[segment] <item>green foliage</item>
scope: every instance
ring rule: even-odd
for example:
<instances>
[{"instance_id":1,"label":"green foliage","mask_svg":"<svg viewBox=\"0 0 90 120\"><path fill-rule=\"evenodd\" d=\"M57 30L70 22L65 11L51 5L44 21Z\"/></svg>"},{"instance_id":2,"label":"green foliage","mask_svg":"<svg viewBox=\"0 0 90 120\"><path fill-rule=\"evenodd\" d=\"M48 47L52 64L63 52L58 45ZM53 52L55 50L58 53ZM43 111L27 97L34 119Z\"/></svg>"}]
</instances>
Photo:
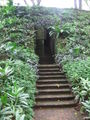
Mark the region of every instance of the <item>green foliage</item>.
<instances>
[{"instance_id":1,"label":"green foliage","mask_svg":"<svg viewBox=\"0 0 90 120\"><path fill-rule=\"evenodd\" d=\"M15 7L12 6L11 0L10 0L10 4L8 6L1 8L0 9L0 59L2 55L3 56L6 56L6 58L2 58L2 60L0 60L0 120L13 120L11 119L18 120L32 120L33 114L33 109L32 109L35 103L35 96L36 88L37 72L37 68L38 58L35 53L34 49L35 47L34 43L35 31L33 30L32 23L30 20L23 17L22 19L18 14L16 16L16 11Z\"/></svg>"},{"instance_id":2,"label":"green foliage","mask_svg":"<svg viewBox=\"0 0 90 120\"><path fill-rule=\"evenodd\" d=\"M25 114L24 113L24 109L27 109L28 108L28 104L29 94L24 93L24 92L23 88L21 88L18 86L17 86L16 82L15 82L12 87L13 88L9 89L9 92L6 92L8 99L7 103L5 107L5 108L2 109L0 113L2 117L0 118L5 119L13 120L11 119L13 118L17 120L18 116L21 120L22 117L23 119L24 120ZM5 103L5 99L2 99L2 104L4 100ZM9 101L9 105L8 103Z\"/></svg>"},{"instance_id":3,"label":"green foliage","mask_svg":"<svg viewBox=\"0 0 90 120\"><path fill-rule=\"evenodd\" d=\"M13 69L11 68L10 68L7 64L4 68L0 67L0 79L3 80L7 79L7 77L11 75L13 73Z\"/></svg>"},{"instance_id":4,"label":"green foliage","mask_svg":"<svg viewBox=\"0 0 90 120\"><path fill-rule=\"evenodd\" d=\"M67 73L67 74L70 79L72 83L74 92L78 95L80 96L81 101L85 101L83 100L86 99L90 97L90 73L89 75L90 71L90 58L86 59L88 60L83 60L75 61L71 62L73 61L68 62L64 65L64 69Z\"/></svg>"},{"instance_id":5,"label":"green foliage","mask_svg":"<svg viewBox=\"0 0 90 120\"><path fill-rule=\"evenodd\" d=\"M72 88L78 99L78 97L79 97L85 109L89 114L90 117L90 104L89 106L90 100L90 56L90 33L89 35L90 27L89 21L90 17L90 13L88 11L87 13L83 11L72 11L68 13L69 12L64 11L62 14L63 18L61 19L63 19L61 27L58 29L62 30L61 29L63 30L62 34L60 31L60 37L57 39L56 44L57 51L56 60L57 62L62 64L64 71L66 71L67 75L69 79L72 84Z\"/></svg>"},{"instance_id":6,"label":"green foliage","mask_svg":"<svg viewBox=\"0 0 90 120\"><path fill-rule=\"evenodd\" d=\"M90 117L90 97L89 100L87 100L84 102L81 103L85 106L84 107L89 114L89 119Z\"/></svg>"},{"instance_id":7,"label":"green foliage","mask_svg":"<svg viewBox=\"0 0 90 120\"><path fill-rule=\"evenodd\" d=\"M59 39L59 36L62 31L60 28L60 20L57 21L59 22L55 22L57 23L53 26L50 26L49 28L50 30L49 35L51 36L55 34L57 39L58 37Z\"/></svg>"},{"instance_id":8,"label":"green foliage","mask_svg":"<svg viewBox=\"0 0 90 120\"><path fill-rule=\"evenodd\" d=\"M9 60L5 61L1 61L0 63L0 66L6 66L8 64L8 69L6 73L9 73L7 74L3 73L5 77L0 78L0 80L4 79L3 80L4 82L1 81L0 83L0 86L2 86L2 90L0 87L1 104L3 107L4 108L0 110L1 111L0 115L2 119L2 120L6 118L7 117L9 118L7 119L12 119L14 116L15 120L17 117L17 113L16 115L17 111L20 117L25 116L25 120L30 119L32 118L32 114L34 113L29 114L34 104L34 94L36 90L35 88L36 78L37 80L36 72L35 68L27 63L22 62L24 61L18 60L9 61L11 60L7 61ZM7 70L5 69L4 67L3 69ZM7 78L6 76L7 75Z\"/></svg>"},{"instance_id":9,"label":"green foliage","mask_svg":"<svg viewBox=\"0 0 90 120\"><path fill-rule=\"evenodd\" d=\"M90 73L89 75L90 69L90 58L88 58L84 60L76 60L67 62L65 66L64 64L64 69L67 71L68 68L68 73L72 78L73 79L77 80L81 77L87 79L85 78L90 78Z\"/></svg>"},{"instance_id":10,"label":"green foliage","mask_svg":"<svg viewBox=\"0 0 90 120\"><path fill-rule=\"evenodd\" d=\"M33 53L33 51L28 48L24 48L26 47L22 45L21 47L19 44L19 46L14 42L7 42L7 43L2 45L0 51L0 53L5 54L7 54L7 56L12 58L13 59L20 59L26 62L28 61L32 61L36 63L37 63L37 61L38 57Z\"/></svg>"},{"instance_id":11,"label":"green foliage","mask_svg":"<svg viewBox=\"0 0 90 120\"><path fill-rule=\"evenodd\" d=\"M76 22L72 23L65 23L62 25L60 25L60 20L58 20L58 22L53 26L51 26L49 27L50 31L49 33L51 37L54 33L56 35L56 39L60 38L62 35L66 37L67 36L70 34L74 34L75 30L76 32L76 27L77 23Z\"/></svg>"}]
</instances>

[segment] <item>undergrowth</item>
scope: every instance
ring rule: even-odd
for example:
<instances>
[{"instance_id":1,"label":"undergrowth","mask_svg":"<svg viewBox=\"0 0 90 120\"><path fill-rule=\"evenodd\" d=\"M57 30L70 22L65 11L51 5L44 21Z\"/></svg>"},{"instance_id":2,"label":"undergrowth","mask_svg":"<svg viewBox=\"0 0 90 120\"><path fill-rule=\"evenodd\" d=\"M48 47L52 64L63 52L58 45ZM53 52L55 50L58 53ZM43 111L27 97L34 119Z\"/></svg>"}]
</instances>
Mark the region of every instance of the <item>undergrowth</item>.
<instances>
[{"instance_id":1,"label":"undergrowth","mask_svg":"<svg viewBox=\"0 0 90 120\"><path fill-rule=\"evenodd\" d=\"M22 17L18 14L16 14L17 12L15 7L11 6L8 6L0 8L0 60L1 58L0 63L0 120L32 120L33 114L33 107L35 103L35 97L34 97L36 90L37 71L37 68L38 58L35 53L34 49L35 49L34 41L35 37L33 26L33 24L31 21L24 17Z\"/></svg>"},{"instance_id":2,"label":"undergrowth","mask_svg":"<svg viewBox=\"0 0 90 120\"><path fill-rule=\"evenodd\" d=\"M60 18L59 17L59 22L53 26L50 27L50 34L53 35L53 34L55 35L57 40L56 43L56 62L59 62L57 63L62 64L62 66L67 75L69 79L72 84L72 88L75 94L76 94L76 98L78 98L82 104L83 107L82 108L88 112L90 118L90 33L89 35L90 27L90 21L89 23L90 16L90 12L87 12L75 10L76 11L72 10L70 11L61 11L63 12L59 14Z\"/></svg>"}]
</instances>

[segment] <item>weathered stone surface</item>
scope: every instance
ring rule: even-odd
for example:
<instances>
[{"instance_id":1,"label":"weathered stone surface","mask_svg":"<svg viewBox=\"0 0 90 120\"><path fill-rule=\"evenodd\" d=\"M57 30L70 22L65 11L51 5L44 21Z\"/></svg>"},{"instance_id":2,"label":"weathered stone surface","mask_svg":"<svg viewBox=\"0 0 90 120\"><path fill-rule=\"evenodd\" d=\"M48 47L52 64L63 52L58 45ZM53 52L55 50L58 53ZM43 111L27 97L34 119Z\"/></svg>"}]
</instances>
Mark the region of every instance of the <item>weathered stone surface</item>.
<instances>
[{"instance_id":1,"label":"weathered stone surface","mask_svg":"<svg viewBox=\"0 0 90 120\"><path fill-rule=\"evenodd\" d=\"M73 93L71 92L70 85L68 82L64 73L62 75L59 69L59 65L57 64L40 64L42 65L38 65L38 69L40 70L39 75L39 80L38 80L37 83L36 88L37 86L38 92L36 96L36 103L35 107L60 107L60 108L63 107L71 107L76 106L76 103L74 99L75 97ZM48 69L49 71L45 73L46 72L41 70L43 69ZM63 88L64 92L60 93L59 93ZM69 91L70 92L66 92L67 88ZM57 71L56 72L56 67L59 70ZM49 89L49 93L48 90L46 93L46 89L47 90ZM54 71L51 70L54 68ZM53 91L56 90L55 92ZM62 83L61 81L62 79ZM40 74L41 73L43 74ZM39 81L41 81L39 82L38 82Z\"/></svg>"},{"instance_id":2,"label":"weathered stone surface","mask_svg":"<svg viewBox=\"0 0 90 120\"><path fill-rule=\"evenodd\" d=\"M37 27L36 34L37 39L44 40L46 39L46 32L44 28L42 27L38 28ZM44 41L43 40L43 42L44 42Z\"/></svg>"}]
</instances>

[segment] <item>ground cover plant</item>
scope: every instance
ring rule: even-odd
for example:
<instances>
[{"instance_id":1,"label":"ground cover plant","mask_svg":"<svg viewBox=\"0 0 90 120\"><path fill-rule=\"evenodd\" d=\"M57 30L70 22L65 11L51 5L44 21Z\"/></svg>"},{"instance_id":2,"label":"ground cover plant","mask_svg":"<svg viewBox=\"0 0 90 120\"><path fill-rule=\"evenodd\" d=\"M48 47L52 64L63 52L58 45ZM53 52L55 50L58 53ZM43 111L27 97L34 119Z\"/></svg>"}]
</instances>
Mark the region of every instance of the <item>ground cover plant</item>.
<instances>
[{"instance_id":1,"label":"ground cover plant","mask_svg":"<svg viewBox=\"0 0 90 120\"><path fill-rule=\"evenodd\" d=\"M37 68L38 58L35 53L34 49L35 47L34 42L35 36L33 28L33 23L29 20L28 19L17 14L16 8L10 5L11 6L8 6L0 8L0 120L32 120L33 114L33 107L35 103L35 97L34 97L36 90L37 71Z\"/></svg>"},{"instance_id":2,"label":"ground cover plant","mask_svg":"<svg viewBox=\"0 0 90 120\"><path fill-rule=\"evenodd\" d=\"M83 109L87 111L90 118L90 33L89 35L90 27L90 21L89 23L90 16L90 12L80 11L75 11L71 10L70 12L66 11L62 12L62 19L58 20L60 21L59 24L55 24L54 26L51 26L51 30L52 34L58 35L58 37L56 43L56 62L57 62L63 65L62 66L65 72L66 72L69 79L72 84L72 88L78 99L83 106ZM60 29L57 29L58 28Z\"/></svg>"}]
</instances>

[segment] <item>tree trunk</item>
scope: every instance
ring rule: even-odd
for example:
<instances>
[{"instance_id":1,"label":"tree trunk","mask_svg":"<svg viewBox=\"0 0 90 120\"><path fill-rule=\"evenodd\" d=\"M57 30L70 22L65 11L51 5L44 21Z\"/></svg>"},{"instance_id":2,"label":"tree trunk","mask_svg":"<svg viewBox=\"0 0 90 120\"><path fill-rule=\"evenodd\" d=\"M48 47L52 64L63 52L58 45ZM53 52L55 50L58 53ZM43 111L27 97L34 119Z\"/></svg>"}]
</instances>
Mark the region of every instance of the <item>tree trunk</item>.
<instances>
[{"instance_id":1,"label":"tree trunk","mask_svg":"<svg viewBox=\"0 0 90 120\"><path fill-rule=\"evenodd\" d=\"M37 5L39 6L41 2L41 0L37 0Z\"/></svg>"},{"instance_id":2,"label":"tree trunk","mask_svg":"<svg viewBox=\"0 0 90 120\"><path fill-rule=\"evenodd\" d=\"M35 6L35 2L36 1L32 0L31 1L33 5L34 6Z\"/></svg>"},{"instance_id":3,"label":"tree trunk","mask_svg":"<svg viewBox=\"0 0 90 120\"><path fill-rule=\"evenodd\" d=\"M25 5L28 5L27 1L25 0L24 1Z\"/></svg>"},{"instance_id":4,"label":"tree trunk","mask_svg":"<svg viewBox=\"0 0 90 120\"><path fill-rule=\"evenodd\" d=\"M79 0L79 9L82 10L82 0Z\"/></svg>"},{"instance_id":5,"label":"tree trunk","mask_svg":"<svg viewBox=\"0 0 90 120\"><path fill-rule=\"evenodd\" d=\"M77 0L74 0L74 6L76 10L77 8Z\"/></svg>"}]
</instances>

